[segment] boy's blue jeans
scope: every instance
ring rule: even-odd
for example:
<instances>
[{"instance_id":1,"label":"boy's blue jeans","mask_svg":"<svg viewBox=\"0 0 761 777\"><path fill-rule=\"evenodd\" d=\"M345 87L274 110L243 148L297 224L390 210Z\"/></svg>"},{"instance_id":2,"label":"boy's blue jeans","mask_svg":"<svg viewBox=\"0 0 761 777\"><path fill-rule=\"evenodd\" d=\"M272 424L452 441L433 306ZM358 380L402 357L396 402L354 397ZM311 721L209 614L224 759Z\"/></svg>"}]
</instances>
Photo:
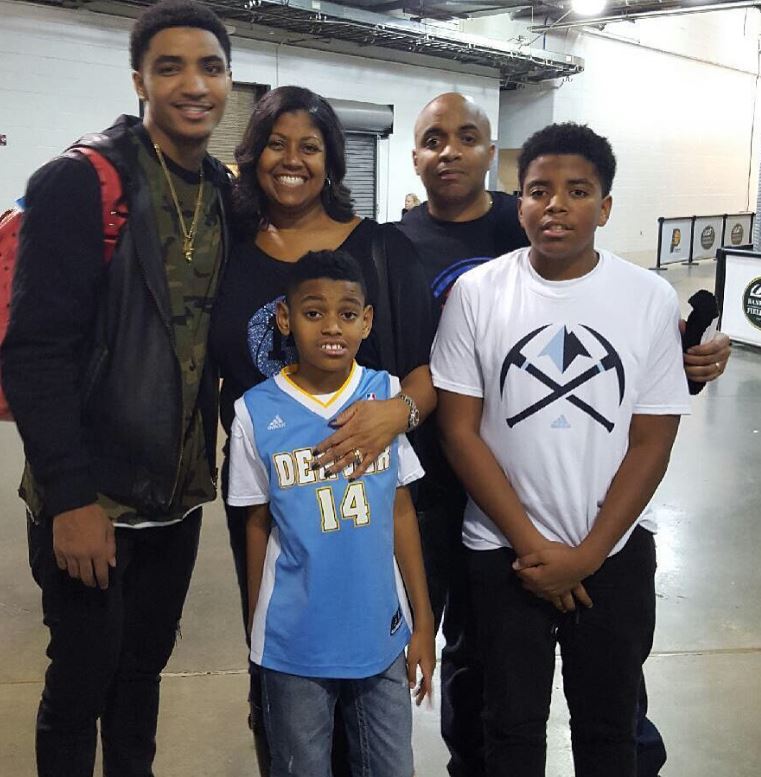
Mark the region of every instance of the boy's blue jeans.
<instances>
[{"instance_id":1,"label":"boy's blue jeans","mask_svg":"<svg viewBox=\"0 0 761 777\"><path fill-rule=\"evenodd\" d=\"M546 730L555 664L555 646L559 643L562 656L564 689L571 717L571 736L576 777L637 777L636 718L643 663L651 649L655 619L655 548L652 533L637 527L622 550L606 560L597 572L583 581L594 607L564 614L545 601L524 590L511 566L516 554L509 548L468 552L472 594L484 671L484 722L486 773L488 777L545 777Z\"/></svg>"},{"instance_id":2,"label":"boy's blue jeans","mask_svg":"<svg viewBox=\"0 0 761 777\"><path fill-rule=\"evenodd\" d=\"M340 706L346 729L352 776L361 777L413 777L411 698L407 680L405 656L403 652L383 673L362 679L333 679L302 677L262 668L261 677L264 717L271 754L271 777L331 777L331 753L333 742L333 719L336 706Z\"/></svg>"}]
</instances>

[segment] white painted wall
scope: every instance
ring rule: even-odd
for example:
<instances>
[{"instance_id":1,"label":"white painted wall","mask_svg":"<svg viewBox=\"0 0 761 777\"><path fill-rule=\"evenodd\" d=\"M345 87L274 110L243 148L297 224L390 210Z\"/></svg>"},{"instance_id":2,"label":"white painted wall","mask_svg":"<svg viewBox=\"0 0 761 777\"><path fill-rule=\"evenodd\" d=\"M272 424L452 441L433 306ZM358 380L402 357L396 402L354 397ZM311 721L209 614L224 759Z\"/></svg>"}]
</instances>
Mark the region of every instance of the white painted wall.
<instances>
[{"instance_id":1,"label":"white painted wall","mask_svg":"<svg viewBox=\"0 0 761 777\"><path fill-rule=\"evenodd\" d=\"M7 146L0 148L0 210L6 209L23 192L26 179L37 167L60 151L83 133L104 128L120 113L137 111L137 101L132 89L126 44L129 21L115 19L99 25L92 23L93 15L74 11L63 12L17 3L0 2L0 133L7 135Z\"/></svg>"},{"instance_id":2,"label":"white painted wall","mask_svg":"<svg viewBox=\"0 0 761 777\"><path fill-rule=\"evenodd\" d=\"M27 178L39 166L81 134L106 127L120 113L137 111L137 102L132 89L128 53L129 20L81 11L54 9L29 4L0 0L0 132L8 136L8 145L0 148L0 210L7 208L23 191ZM379 173L379 220L399 218L406 192L425 193L411 166L413 120L424 104L441 92L456 90L472 96L487 112L496 128L499 109L498 81L493 79L276 45L233 37L232 71L236 81L277 85L298 84L329 97L395 105L395 126L393 136L381 142Z\"/></svg>"},{"instance_id":3,"label":"white painted wall","mask_svg":"<svg viewBox=\"0 0 761 777\"><path fill-rule=\"evenodd\" d=\"M755 210L759 159L758 148L760 123L758 114L758 51L761 16L756 8L607 25L604 31L568 31L546 36L546 48L584 57L586 70L568 81L502 93L498 145L502 148L517 148L529 135L551 121L574 121L587 124L610 139L620 165L614 185L614 207L611 221L598 235L598 243L646 266L654 263L658 216L683 216ZM501 18L472 22L468 29L513 40L521 34L530 39L525 26Z\"/></svg>"},{"instance_id":4,"label":"white painted wall","mask_svg":"<svg viewBox=\"0 0 761 777\"><path fill-rule=\"evenodd\" d=\"M753 74L586 34L581 40L588 69L556 92L554 121L583 121L608 138L617 154L619 169L614 187L614 212L608 226L600 233L598 244L644 262L653 260L658 217L706 215L755 209L755 193L758 164L751 151L757 84Z\"/></svg>"},{"instance_id":5,"label":"white painted wall","mask_svg":"<svg viewBox=\"0 0 761 777\"><path fill-rule=\"evenodd\" d=\"M420 107L437 94L451 89L467 93L484 106L498 131L500 148L518 148L530 133L554 120L583 121L611 139L619 161L613 218L599 237L599 244L647 265L654 256L658 215L674 216L755 209L758 176L760 116L756 73L761 14L750 9L610 25L601 33L568 31L535 40L532 44L582 56L586 62L585 73L562 82L499 94L496 80L233 38L233 72L236 80L276 85L301 84L329 97L394 104L395 134L381 142L379 173L379 218L397 218L407 191L424 192L411 167L412 127ZM0 132L7 135L9 145L0 148L0 210L22 193L29 174L82 133L105 127L119 113L137 111L128 64L127 42L131 21L102 15L0 0ZM489 17L464 24L467 30L508 40L536 38L525 27L504 17Z\"/></svg>"}]
</instances>

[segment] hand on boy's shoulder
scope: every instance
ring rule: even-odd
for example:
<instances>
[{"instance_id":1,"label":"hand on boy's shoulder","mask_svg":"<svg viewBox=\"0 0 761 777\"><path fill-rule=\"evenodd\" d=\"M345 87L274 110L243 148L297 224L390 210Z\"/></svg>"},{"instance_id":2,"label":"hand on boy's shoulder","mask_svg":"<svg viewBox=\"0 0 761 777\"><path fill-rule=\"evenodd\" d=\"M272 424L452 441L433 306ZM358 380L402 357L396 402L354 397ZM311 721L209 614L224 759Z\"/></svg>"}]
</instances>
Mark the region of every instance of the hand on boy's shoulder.
<instances>
[{"instance_id":1,"label":"hand on boy's shoulder","mask_svg":"<svg viewBox=\"0 0 761 777\"><path fill-rule=\"evenodd\" d=\"M337 473L350 465L356 465L350 479L358 479L395 438L406 425L407 413L406 404L393 398L388 400L359 400L335 417L329 424L338 430L316 446L316 457L313 468L324 467L327 474ZM356 461L354 455L355 450L362 453L361 465Z\"/></svg>"}]
</instances>

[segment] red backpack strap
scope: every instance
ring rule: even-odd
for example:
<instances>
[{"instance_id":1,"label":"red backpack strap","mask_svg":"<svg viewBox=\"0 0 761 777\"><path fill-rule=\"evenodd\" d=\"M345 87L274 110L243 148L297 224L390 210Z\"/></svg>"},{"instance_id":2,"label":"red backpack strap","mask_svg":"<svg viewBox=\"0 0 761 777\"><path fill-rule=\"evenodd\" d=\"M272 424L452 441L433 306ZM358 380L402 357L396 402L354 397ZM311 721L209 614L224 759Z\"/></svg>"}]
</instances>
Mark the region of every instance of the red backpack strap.
<instances>
[{"instance_id":1,"label":"red backpack strap","mask_svg":"<svg viewBox=\"0 0 761 777\"><path fill-rule=\"evenodd\" d=\"M4 340L10 319L10 309L12 286L19 236L23 213L20 209L13 209L4 213L0 218L0 343ZM11 412L1 386L0 387L0 421L13 421Z\"/></svg>"},{"instance_id":2,"label":"red backpack strap","mask_svg":"<svg viewBox=\"0 0 761 777\"><path fill-rule=\"evenodd\" d=\"M73 149L87 158L96 170L101 187L101 196L104 239L104 261L107 265L111 260L120 232L126 221L128 215L126 203L122 201L123 193L120 175L112 163L102 154L93 148L85 146L80 146Z\"/></svg>"},{"instance_id":3,"label":"red backpack strap","mask_svg":"<svg viewBox=\"0 0 761 777\"><path fill-rule=\"evenodd\" d=\"M102 214L104 237L104 264L110 263L120 232L127 219L127 205L122 201L123 193L121 179L115 167L100 153L93 148L82 146L74 149L88 159L97 172L101 189ZM9 324L12 281L15 267L23 210L19 208L2 213L0 217L0 343L4 338ZM12 420L12 416L3 392L0 386L0 420Z\"/></svg>"}]
</instances>

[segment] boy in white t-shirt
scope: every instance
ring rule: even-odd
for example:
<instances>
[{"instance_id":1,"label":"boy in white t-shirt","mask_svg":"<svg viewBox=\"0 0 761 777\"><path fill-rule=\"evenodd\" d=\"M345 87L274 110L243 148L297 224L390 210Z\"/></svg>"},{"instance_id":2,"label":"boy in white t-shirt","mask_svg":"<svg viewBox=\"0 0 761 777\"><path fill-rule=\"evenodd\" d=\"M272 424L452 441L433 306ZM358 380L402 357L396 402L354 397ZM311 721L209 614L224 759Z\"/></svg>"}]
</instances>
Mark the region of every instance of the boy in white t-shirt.
<instances>
[{"instance_id":1,"label":"boy in white t-shirt","mask_svg":"<svg viewBox=\"0 0 761 777\"><path fill-rule=\"evenodd\" d=\"M357 400L387 399L399 392L399 380L387 373L360 367L353 358L372 326L372 307L367 304L363 272L351 256L338 251L310 252L294 266L287 285L286 301L278 303L277 324L282 334L293 337L300 362L246 392L236 403L231 435L228 504L247 507L247 560L251 634L251 658L261 669L264 717L271 753L271 777L326 777L330 774L334 710L340 706L346 728L352 772L383 777L413 777L409 686L414 689L418 667L423 675L415 693L418 705L430 691L435 660L433 626L415 512L406 486L424 473L405 435L399 435L359 478L353 470L363 462L362 451L355 451L355 465L330 475L315 455L314 446L328 435L330 419Z\"/></svg>"},{"instance_id":2,"label":"boy in white t-shirt","mask_svg":"<svg viewBox=\"0 0 761 777\"><path fill-rule=\"evenodd\" d=\"M681 415L689 412L688 391L682 364L677 295L664 280L594 246L594 231L609 219L615 160L608 141L582 125L558 124L542 129L526 142L519 157L520 220L532 244L466 273L457 283L445 307L430 362L435 386L440 390L438 417L447 457L470 494L463 528L484 669L484 717L487 777L537 777L545 772L546 738L556 643L562 648L564 687L570 714L576 777L636 777L635 716L642 665L652 646L655 614L653 517L644 510L664 474Z\"/></svg>"}]
</instances>

